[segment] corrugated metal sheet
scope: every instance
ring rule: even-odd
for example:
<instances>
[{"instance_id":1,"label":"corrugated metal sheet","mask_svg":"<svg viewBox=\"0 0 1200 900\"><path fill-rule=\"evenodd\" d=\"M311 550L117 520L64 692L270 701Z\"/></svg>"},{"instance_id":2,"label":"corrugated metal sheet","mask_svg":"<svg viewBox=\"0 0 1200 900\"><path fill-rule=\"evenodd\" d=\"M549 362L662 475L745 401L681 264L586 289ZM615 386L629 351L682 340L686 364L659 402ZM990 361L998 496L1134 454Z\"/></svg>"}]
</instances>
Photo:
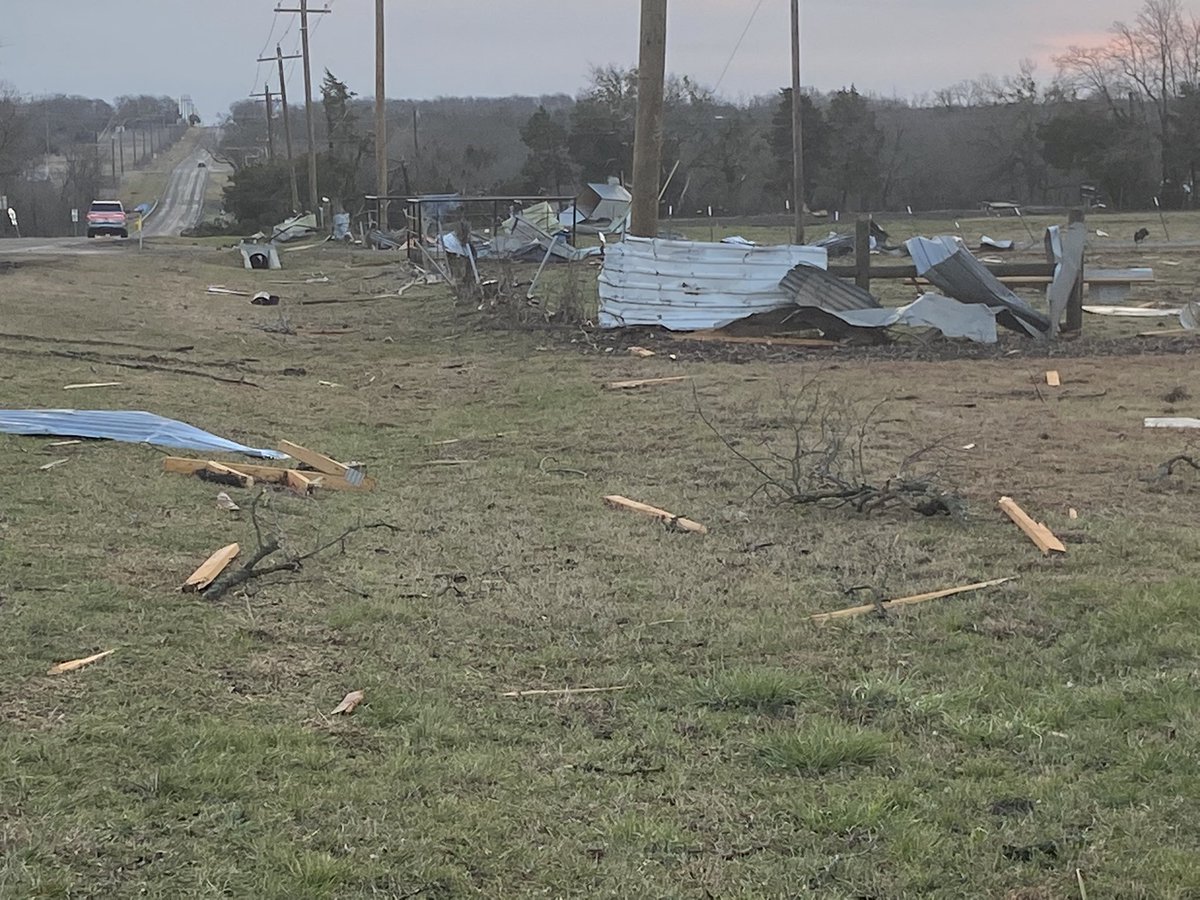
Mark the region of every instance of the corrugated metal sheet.
<instances>
[{"instance_id":1,"label":"corrugated metal sheet","mask_svg":"<svg viewBox=\"0 0 1200 900\"><path fill-rule=\"evenodd\" d=\"M286 455L272 450L252 448L217 436L179 421L140 411L88 410L0 410L0 432L19 435L39 435L102 439L208 452L237 453L259 458L286 459Z\"/></svg>"},{"instance_id":2,"label":"corrugated metal sheet","mask_svg":"<svg viewBox=\"0 0 1200 900\"><path fill-rule=\"evenodd\" d=\"M912 238L906 245L920 275L951 297L965 303L977 303L1002 309L997 319L1007 327L1037 336L1043 336L1050 330L1050 320L1005 286L955 237L945 236L936 239Z\"/></svg>"},{"instance_id":3,"label":"corrugated metal sheet","mask_svg":"<svg viewBox=\"0 0 1200 900\"><path fill-rule=\"evenodd\" d=\"M847 310L879 308L881 304L868 292L821 269L806 265L800 265L790 270L781 283L782 288L798 305L817 307L831 312Z\"/></svg>"},{"instance_id":4,"label":"corrugated metal sheet","mask_svg":"<svg viewBox=\"0 0 1200 900\"><path fill-rule=\"evenodd\" d=\"M825 269L828 257L823 249L809 246L748 247L736 245L627 237L624 242L608 245L599 281L601 327L608 328L636 325L660 326L673 330L692 330L718 328L744 317L793 305L792 299L779 285L789 271L801 263Z\"/></svg>"}]
</instances>

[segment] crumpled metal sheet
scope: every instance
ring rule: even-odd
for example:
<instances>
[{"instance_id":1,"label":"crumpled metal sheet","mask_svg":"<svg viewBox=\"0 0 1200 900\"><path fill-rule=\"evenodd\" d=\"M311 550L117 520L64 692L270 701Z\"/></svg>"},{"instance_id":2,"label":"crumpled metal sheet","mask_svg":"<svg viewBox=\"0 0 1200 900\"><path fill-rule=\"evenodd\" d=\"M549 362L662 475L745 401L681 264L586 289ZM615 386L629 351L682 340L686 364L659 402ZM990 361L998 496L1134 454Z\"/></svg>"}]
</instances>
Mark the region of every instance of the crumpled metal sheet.
<instances>
[{"instance_id":1,"label":"crumpled metal sheet","mask_svg":"<svg viewBox=\"0 0 1200 900\"><path fill-rule=\"evenodd\" d=\"M881 304L868 292L822 269L806 265L801 265L791 269L781 282L781 288L800 306L811 306L830 311L879 308Z\"/></svg>"},{"instance_id":2,"label":"crumpled metal sheet","mask_svg":"<svg viewBox=\"0 0 1200 900\"><path fill-rule=\"evenodd\" d=\"M265 459L287 459L286 455L273 450L253 448L217 436L182 422L142 411L50 409L36 410L0 410L0 433L31 436L35 435L103 439L199 451L234 453Z\"/></svg>"},{"instance_id":3,"label":"crumpled metal sheet","mask_svg":"<svg viewBox=\"0 0 1200 900\"><path fill-rule=\"evenodd\" d=\"M1007 327L1039 337L1044 336L1050 331L1050 318L1038 311L999 281L955 236L943 236L935 239L911 238L906 244L919 276L926 278L948 296L965 303L980 304L999 308L998 321Z\"/></svg>"},{"instance_id":4,"label":"crumpled metal sheet","mask_svg":"<svg viewBox=\"0 0 1200 900\"><path fill-rule=\"evenodd\" d=\"M828 257L822 248L790 245L754 247L727 244L627 237L623 242L608 245L599 280L601 327L610 328L638 325L658 326L681 331L718 328L751 315L795 305L779 284L792 268L803 263L825 269Z\"/></svg>"},{"instance_id":5,"label":"crumpled metal sheet","mask_svg":"<svg viewBox=\"0 0 1200 900\"><path fill-rule=\"evenodd\" d=\"M906 306L895 308L869 308L834 310L824 310L850 325L863 328L883 328L897 325L934 328L951 338L966 338L977 343L994 344L998 339L995 312L989 307L979 304L967 304L937 294L927 293Z\"/></svg>"}]
</instances>

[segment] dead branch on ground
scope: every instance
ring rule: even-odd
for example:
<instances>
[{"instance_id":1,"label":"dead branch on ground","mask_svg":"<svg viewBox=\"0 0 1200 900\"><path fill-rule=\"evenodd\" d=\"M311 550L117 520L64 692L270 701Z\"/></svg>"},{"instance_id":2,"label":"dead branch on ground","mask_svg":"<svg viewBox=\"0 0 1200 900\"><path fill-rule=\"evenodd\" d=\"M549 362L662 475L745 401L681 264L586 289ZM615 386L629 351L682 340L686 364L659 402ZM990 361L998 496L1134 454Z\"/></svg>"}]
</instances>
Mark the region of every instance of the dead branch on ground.
<instances>
[{"instance_id":1,"label":"dead branch on ground","mask_svg":"<svg viewBox=\"0 0 1200 900\"><path fill-rule=\"evenodd\" d=\"M384 522L355 525L347 528L336 537L304 553L299 553L286 549L284 539L277 529L265 537L259 514L259 504L266 492L256 496L250 507L251 517L257 541L257 550L243 565L222 575L205 591L204 596L209 599L218 600L232 590L248 582L283 572L300 572L306 563L331 550L340 547L342 553L346 553L346 542L351 535L363 531L384 529L394 533L401 531L397 526ZM277 560L268 565L259 567L273 557Z\"/></svg>"},{"instance_id":2,"label":"dead branch on ground","mask_svg":"<svg viewBox=\"0 0 1200 900\"><path fill-rule=\"evenodd\" d=\"M1176 467L1187 466L1196 471L1200 471L1200 463L1195 456L1184 454L1179 454L1160 465L1152 475L1144 476L1141 480L1151 483L1158 483L1164 481L1175 473Z\"/></svg>"},{"instance_id":3,"label":"dead branch on ground","mask_svg":"<svg viewBox=\"0 0 1200 900\"><path fill-rule=\"evenodd\" d=\"M788 437L782 441L765 438L759 443L765 455L751 455L739 448L738 442L718 429L703 411L696 388L692 387L698 416L736 458L756 472L761 481L752 496L762 493L775 502L836 508L847 507L866 515L898 506L928 516L946 515L962 518L966 513L966 500L945 486L940 471L929 463L943 450L940 441L928 444L909 454L892 474L885 474L885 464L876 460L869 446L885 401L878 402L865 412L857 405L823 388L816 377L805 381L794 398L784 397L788 409L780 424Z\"/></svg>"}]
</instances>

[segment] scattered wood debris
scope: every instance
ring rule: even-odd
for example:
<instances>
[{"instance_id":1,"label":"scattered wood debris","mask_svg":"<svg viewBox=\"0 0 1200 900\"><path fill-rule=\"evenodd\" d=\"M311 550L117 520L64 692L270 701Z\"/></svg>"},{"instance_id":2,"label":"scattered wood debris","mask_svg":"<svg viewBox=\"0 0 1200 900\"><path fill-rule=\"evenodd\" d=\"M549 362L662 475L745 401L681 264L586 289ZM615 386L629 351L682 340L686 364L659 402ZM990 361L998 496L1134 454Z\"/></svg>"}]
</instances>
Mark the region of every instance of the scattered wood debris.
<instances>
[{"instance_id":1,"label":"scattered wood debris","mask_svg":"<svg viewBox=\"0 0 1200 900\"><path fill-rule=\"evenodd\" d=\"M1078 511L1074 508L1068 508L1068 515L1069 519L1073 521L1078 520L1079 516Z\"/></svg>"},{"instance_id":2,"label":"scattered wood debris","mask_svg":"<svg viewBox=\"0 0 1200 900\"><path fill-rule=\"evenodd\" d=\"M61 458L63 459L58 459L38 467L40 471L47 471L69 462L69 458Z\"/></svg>"},{"instance_id":3,"label":"scattered wood debris","mask_svg":"<svg viewBox=\"0 0 1200 900\"><path fill-rule=\"evenodd\" d=\"M81 440L65 440L63 441L58 441L52 442L46 445L49 448L53 448L79 445L84 442Z\"/></svg>"},{"instance_id":4,"label":"scattered wood debris","mask_svg":"<svg viewBox=\"0 0 1200 900\"><path fill-rule=\"evenodd\" d=\"M1061 380L1060 373L1055 370L1050 370L1045 373L1046 384L1051 387L1061 387Z\"/></svg>"},{"instance_id":5,"label":"scattered wood debris","mask_svg":"<svg viewBox=\"0 0 1200 900\"><path fill-rule=\"evenodd\" d=\"M123 382L99 382L95 383L85 383L69 384L64 386L62 390L72 390L121 386Z\"/></svg>"},{"instance_id":6,"label":"scattered wood debris","mask_svg":"<svg viewBox=\"0 0 1200 900\"><path fill-rule=\"evenodd\" d=\"M532 696L568 696L576 694L591 694L621 691L629 689L632 685L620 685L608 687L549 689L536 689L520 691L513 691L502 693L501 696L505 698L519 699Z\"/></svg>"},{"instance_id":7,"label":"scattered wood debris","mask_svg":"<svg viewBox=\"0 0 1200 900\"><path fill-rule=\"evenodd\" d=\"M315 488L346 491L370 491L376 488L375 480L367 476L360 465L341 463L329 457L288 441L282 441L278 449L299 462L302 468L297 469L237 462L221 463L181 457L166 457L163 464L165 472L200 476L208 480L218 480L223 477L236 479L225 483L251 487L256 481L283 486L301 493L309 493Z\"/></svg>"},{"instance_id":8,"label":"scattered wood debris","mask_svg":"<svg viewBox=\"0 0 1200 900\"><path fill-rule=\"evenodd\" d=\"M918 604L933 600L1002 585L1016 579L1012 577L998 579L886 601L847 608L829 613L823 613L810 616L811 621L821 623L836 619L855 617L892 608Z\"/></svg>"},{"instance_id":9,"label":"scattered wood debris","mask_svg":"<svg viewBox=\"0 0 1200 900\"><path fill-rule=\"evenodd\" d=\"M648 358L656 355L656 352L640 346L634 346L627 349L629 354L642 358Z\"/></svg>"},{"instance_id":10,"label":"scattered wood debris","mask_svg":"<svg viewBox=\"0 0 1200 900\"><path fill-rule=\"evenodd\" d=\"M1055 553L1065 554L1068 550L1045 524L1034 521L1011 497L1002 497L999 502L1000 509L1033 541L1044 554L1049 555Z\"/></svg>"},{"instance_id":11,"label":"scattered wood debris","mask_svg":"<svg viewBox=\"0 0 1200 900\"><path fill-rule=\"evenodd\" d=\"M240 552L240 544L232 543L213 553L187 580L182 587L183 593L192 593L204 590L223 572Z\"/></svg>"},{"instance_id":12,"label":"scattered wood debris","mask_svg":"<svg viewBox=\"0 0 1200 900\"><path fill-rule=\"evenodd\" d=\"M336 708L331 711L330 715L349 715L362 703L365 698L364 692L360 690L356 690L346 694L346 695Z\"/></svg>"},{"instance_id":13,"label":"scattered wood debris","mask_svg":"<svg viewBox=\"0 0 1200 900\"><path fill-rule=\"evenodd\" d=\"M670 377L609 382L604 385L605 390L631 390L654 386L684 382L689 380L692 376L673 376Z\"/></svg>"},{"instance_id":14,"label":"scattered wood debris","mask_svg":"<svg viewBox=\"0 0 1200 900\"><path fill-rule=\"evenodd\" d=\"M221 509L231 512L235 512L240 510L240 506L225 492L221 492L217 495L216 504Z\"/></svg>"},{"instance_id":15,"label":"scattered wood debris","mask_svg":"<svg viewBox=\"0 0 1200 900\"><path fill-rule=\"evenodd\" d=\"M708 530L704 525L689 519L681 517L662 509L617 495L609 495L604 498L605 503L614 508L624 509L661 520L671 529L686 532L700 534L707 534Z\"/></svg>"},{"instance_id":16,"label":"scattered wood debris","mask_svg":"<svg viewBox=\"0 0 1200 900\"><path fill-rule=\"evenodd\" d=\"M46 674L50 675L58 675L77 670L92 664L113 654L116 649L111 649L84 658L76 659L57 664L51 667Z\"/></svg>"}]
</instances>

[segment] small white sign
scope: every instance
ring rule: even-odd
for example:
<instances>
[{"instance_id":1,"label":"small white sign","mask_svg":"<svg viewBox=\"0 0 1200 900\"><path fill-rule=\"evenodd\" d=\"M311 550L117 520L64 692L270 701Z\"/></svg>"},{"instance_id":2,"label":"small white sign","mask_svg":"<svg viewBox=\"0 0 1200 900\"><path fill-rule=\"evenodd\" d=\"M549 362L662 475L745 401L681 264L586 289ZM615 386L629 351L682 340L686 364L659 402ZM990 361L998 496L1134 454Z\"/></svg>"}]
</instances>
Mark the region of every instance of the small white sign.
<instances>
[{"instance_id":1,"label":"small white sign","mask_svg":"<svg viewBox=\"0 0 1200 900\"><path fill-rule=\"evenodd\" d=\"M18 218L15 209L9 207L8 212L8 216L12 225L15 227L18 225Z\"/></svg>"},{"instance_id":2,"label":"small white sign","mask_svg":"<svg viewBox=\"0 0 1200 900\"><path fill-rule=\"evenodd\" d=\"M79 211L76 207L71 210L71 221L74 223L78 223L79 219Z\"/></svg>"}]
</instances>

